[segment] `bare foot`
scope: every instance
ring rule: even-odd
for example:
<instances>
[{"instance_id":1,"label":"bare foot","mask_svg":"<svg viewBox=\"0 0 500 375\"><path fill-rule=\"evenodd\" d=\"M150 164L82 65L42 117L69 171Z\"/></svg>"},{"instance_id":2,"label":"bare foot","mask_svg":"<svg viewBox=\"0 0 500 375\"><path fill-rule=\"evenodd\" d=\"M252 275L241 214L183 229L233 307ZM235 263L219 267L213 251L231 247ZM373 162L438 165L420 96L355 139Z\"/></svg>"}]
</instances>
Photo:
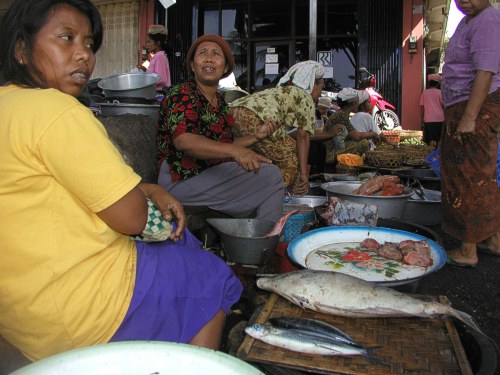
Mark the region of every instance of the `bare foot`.
<instances>
[{"instance_id":1,"label":"bare foot","mask_svg":"<svg viewBox=\"0 0 500 375\"><path fill-rule=\"evenodd\" d=\"M488 250L489 252L500 255L500 232L497 232L497 233L483 241L479 242L477 245L477 247Z\"/></svg>"},{"instance_id":2,"label":"bare foot","mask_svg":"<svg viewBox=\"0 0 500 375\"><path fill-rule=\"evenodd\" d=\"M475 266L478 262L478 258L476 249L476 245L473 243L461 243L460 247L447 252L447 256L452 259L454 263L457 263L466 266Z\"/></svg>"}]
</instances>

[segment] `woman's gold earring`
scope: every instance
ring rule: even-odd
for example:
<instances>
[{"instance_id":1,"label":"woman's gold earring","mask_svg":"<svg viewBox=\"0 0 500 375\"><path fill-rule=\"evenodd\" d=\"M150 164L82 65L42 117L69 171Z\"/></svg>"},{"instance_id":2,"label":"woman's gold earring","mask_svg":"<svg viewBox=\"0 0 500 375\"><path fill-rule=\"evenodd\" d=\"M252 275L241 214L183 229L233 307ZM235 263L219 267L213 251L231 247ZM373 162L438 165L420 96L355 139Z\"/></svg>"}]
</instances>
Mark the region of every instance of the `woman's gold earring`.
<instances>
[{"instance_id":1,"label":"woman's gold earring","mask_svg":"<svg viewBox=\"0 0 500 375\"><path fill-rule=\"evenodd\" d=\"M23 59L21 58L20 57L19 64L23 65Z\"/></svg>"}]
</instances>

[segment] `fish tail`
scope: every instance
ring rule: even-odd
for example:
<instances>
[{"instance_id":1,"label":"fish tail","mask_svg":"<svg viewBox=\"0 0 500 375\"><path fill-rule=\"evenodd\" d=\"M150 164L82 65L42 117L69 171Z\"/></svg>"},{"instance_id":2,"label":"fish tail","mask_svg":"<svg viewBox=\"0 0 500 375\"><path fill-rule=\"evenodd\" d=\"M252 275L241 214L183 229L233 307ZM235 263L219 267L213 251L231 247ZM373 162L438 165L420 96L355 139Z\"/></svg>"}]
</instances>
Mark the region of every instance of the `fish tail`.
<instances>
[{"instance_id":1,"label":"fish tail","mask_svg":"<svg viewBox=\"0 0 500 375\"><path fill-rule=\"evenodd\" d=\"M500 353L500 350L498 346L495 341L488 336L481 330L479 326L476 322L473 317L466 313L462 311L454 309L451 309L451 311L450 315L451 315L463 323L467 326L474 330L490 341L493 345L498 353Z\"/></svg>"},{"instance_id":2,"label":"fish tail","mask_svg":"<svg viewBox=\"0 0 500 375\"><path fill-rule=\"evenodd\" d=\"M379 346L376 346L372 347L366 348L366 350L362 353L361 354L370 364L383 366L389 368L390 366L389 364L381 359L374 356L373 353L381 349L383 347Z\"/></svg>"},{"instance_id":3,"label":"fish tail","mask_svg":"<svg viewBox=\"0 0 500 375\"><path fill-rule=\"evenodd\" d=\"M469 327L482 334L486 336L482 331L478 324L477 323L472 316L462 311L454 309L451 309L451 315L453 316Z\"/></svg>"}]
</instances>

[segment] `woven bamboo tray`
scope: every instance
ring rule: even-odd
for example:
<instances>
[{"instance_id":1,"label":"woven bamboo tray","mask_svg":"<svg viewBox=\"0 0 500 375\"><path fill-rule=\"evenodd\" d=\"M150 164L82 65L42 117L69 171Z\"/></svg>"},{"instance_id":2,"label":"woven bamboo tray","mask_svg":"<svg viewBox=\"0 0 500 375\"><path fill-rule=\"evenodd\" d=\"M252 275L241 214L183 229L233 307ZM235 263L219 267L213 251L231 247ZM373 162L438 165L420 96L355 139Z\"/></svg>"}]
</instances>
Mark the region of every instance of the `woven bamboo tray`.
<instances>
[{"instance_id":1,"label":"woven bamboo tray","mask_svg":"<svg viewBox=\"0 0 500 375\"><path fill-rule=\"evenodd\" d=\"M448 317L431 319L415 318L348 318L324 314L302 309L273 293L271 294L263 308L256 318L255 323L265 323L270 318L283 316L316 319L334 325L349 335L361 345L368 347L378 346L382 347L373 355L389 365L389 367L372 365L360 356L322 356L295 352L270 345L246 335L236 354L242 360L267 363L315 373L330 374L380 375L385 374L410 374L427 375L473 374L453 322ZM446 297L440 296L440 302L447 303ZM428 296L414 296L423 299L435 298Z\"/></svg>"}]
</instances>

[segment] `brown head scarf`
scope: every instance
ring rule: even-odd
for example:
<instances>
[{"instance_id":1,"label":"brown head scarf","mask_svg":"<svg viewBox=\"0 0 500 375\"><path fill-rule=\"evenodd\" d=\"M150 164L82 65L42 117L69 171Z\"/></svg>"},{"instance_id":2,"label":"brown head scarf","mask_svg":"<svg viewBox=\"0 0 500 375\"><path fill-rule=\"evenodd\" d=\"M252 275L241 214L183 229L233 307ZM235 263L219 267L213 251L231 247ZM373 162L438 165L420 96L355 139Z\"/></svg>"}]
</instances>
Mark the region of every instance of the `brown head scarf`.
<instances>
[{"instance_id":1,"label":"brown head scarf","mask_svg":"<svg viewBox=\"0 0 500 375\"><path fill-rule=\"evenodd\" d=\"M204 42L212 42L218 44L221 48L223 50L228 68L222 77L224 78L230 75L233 70L235 64L233 56L229 45L223 38L218 35L212 34L205 34L196 39L191 46L187 54L187 61L186 59L187 69L188 73L193 74L193 72L190 66L195 52L197 47Z\"/></svg>"}]
</instances>

